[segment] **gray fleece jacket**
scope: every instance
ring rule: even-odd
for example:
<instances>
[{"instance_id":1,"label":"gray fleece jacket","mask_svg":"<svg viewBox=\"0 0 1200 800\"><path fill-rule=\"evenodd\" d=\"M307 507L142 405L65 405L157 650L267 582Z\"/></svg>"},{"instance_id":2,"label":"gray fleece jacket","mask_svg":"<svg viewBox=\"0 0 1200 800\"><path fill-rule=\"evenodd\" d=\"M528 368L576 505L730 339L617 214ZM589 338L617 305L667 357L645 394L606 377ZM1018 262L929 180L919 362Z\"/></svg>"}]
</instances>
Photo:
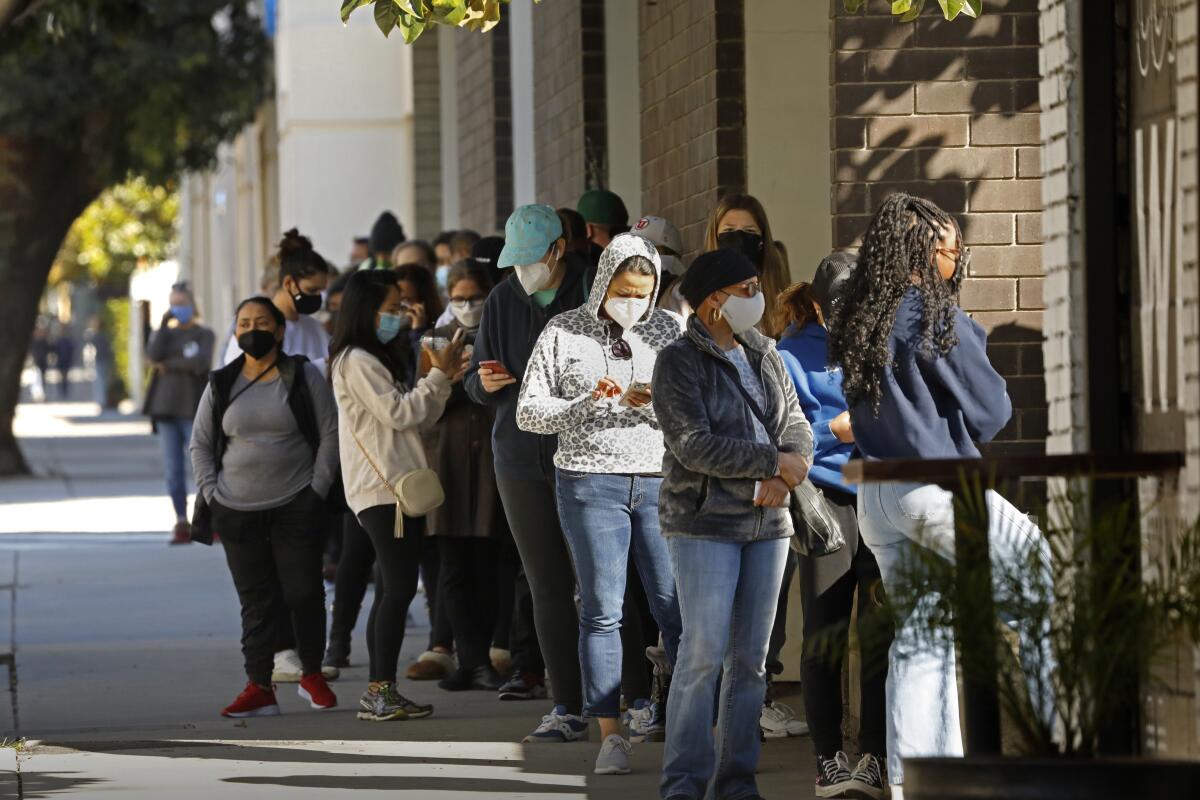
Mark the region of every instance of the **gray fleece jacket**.
<instances>
[{"instance_id":1,"label":"gray fleece jacket","mask_svg":"<svg viewBox=\"0 0 1200 800\"><path fill-rule=\"evenodd\" d=\"M794 533L789 508L760 508L753 505L755 483L777 475L778 453L776 446L756 443L753 412L740 389L737 369L693 315L689 320L686 335L661 351L653 377L654 404L666 447L663 464L664 480L660 492L660 518L664 536L682 535L736 541L751 541L785 538ZM770 436L779 443L779 448L812 457L812 430L800 407L795 390L774 342L752 329L737 337L763 384L768 406L764 409Z\"/></svg>"}]
</instances>

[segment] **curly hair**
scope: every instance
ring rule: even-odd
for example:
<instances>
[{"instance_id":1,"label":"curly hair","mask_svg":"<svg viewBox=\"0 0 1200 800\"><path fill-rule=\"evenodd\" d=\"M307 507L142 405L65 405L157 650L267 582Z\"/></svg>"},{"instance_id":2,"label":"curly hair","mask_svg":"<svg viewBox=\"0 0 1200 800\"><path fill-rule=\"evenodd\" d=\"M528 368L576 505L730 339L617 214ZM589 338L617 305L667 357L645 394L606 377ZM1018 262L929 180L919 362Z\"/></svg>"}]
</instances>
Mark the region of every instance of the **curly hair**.
<instances>
[{"instance_id":1,"label":"curly hair","mask_svg":"<svg viewBox=\"0 0 1200 800\"><path fill-rule=\"evenodd\" d=\"M939 241L947 227L955 231L961 244L961 231L955 219L929 200L895 192L884 200L867 227L858 258L859 267L851 277L835 313L835 324L830 326L829 347L830 361L843 369L843 389L850 407L867 400L878 410L884 376L894 357L888 345L899 304L909 288L916 288L922 296L922 315L919 351L932 357L947 353L958 341L954 323L963 271L961 258L951 279L945 281L938 272L935 258Z\"/></svg>"}]
</instances>

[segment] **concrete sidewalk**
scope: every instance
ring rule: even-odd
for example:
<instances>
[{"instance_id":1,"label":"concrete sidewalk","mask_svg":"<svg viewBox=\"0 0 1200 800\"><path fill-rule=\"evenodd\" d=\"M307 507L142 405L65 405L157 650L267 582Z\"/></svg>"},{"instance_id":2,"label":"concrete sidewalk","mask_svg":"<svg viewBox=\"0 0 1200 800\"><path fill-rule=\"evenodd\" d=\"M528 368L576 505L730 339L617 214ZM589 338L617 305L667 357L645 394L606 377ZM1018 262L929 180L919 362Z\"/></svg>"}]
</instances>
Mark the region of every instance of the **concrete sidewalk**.
<instances>
[{"instance_id":1,"label":"concrete sidewalk","mask_svg":"<svg viewBox=\"0 0 1200 800\"><path fill-rule=\"evenodd\" d=\"M328 713L310 710L290 685L279 685L282 716L240 721L222 719L217 712L242 688L238 604L220 548L166 546L170 507L162 491L158 451L145 422L123 418L89 419L86 406L22 406L19 420L26 453L44 478L0 483L0 651L14 654L14 670L0 702L0 737L30 739L22 752L0 747L0 798L332 798L386 791L403 798L656 798L662 745L635 746L633 776L600 777L590 774L598 743L530 746L517 744L549 709L550 701L501 703L489 692L444 693L431 683L402 682L401 691L417 700L436 704L436 715L426 720L381 724L357 721L352 710L367 680L360 622L349 668L333 686L341 707ZM794 739L767 742L761 763L760 788L765 797L808 796L813 778L810 741ZM420 594L413 608L418 625L407 632L402 669L423 649L428 632Z\"/></svg>"}]
</instances>

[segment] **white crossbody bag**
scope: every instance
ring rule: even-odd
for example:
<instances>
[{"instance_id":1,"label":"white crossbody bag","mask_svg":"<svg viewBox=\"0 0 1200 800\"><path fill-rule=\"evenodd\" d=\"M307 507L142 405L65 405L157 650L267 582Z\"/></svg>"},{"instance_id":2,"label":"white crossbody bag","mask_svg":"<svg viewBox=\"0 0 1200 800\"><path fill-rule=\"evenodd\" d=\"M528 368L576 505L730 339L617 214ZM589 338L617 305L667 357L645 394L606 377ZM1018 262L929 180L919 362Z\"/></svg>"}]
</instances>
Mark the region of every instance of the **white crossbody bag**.
<instances>
[{"instance_id":1,"label":"white crossbody bag","mask_svg":"<svg viewBox=\"0 0 1200 800\"><path fill-rule=\"evenodd\" d=\"M421 517L444 504L445 500L444 491L438 475L433 469L421 468L410 471L390 482L375 463L358 437L352 431L352 435L364 458L383 484L395 497L397 506L394 533L395 538L404 538L403 516Z\"/></svg>"}]
</instances>

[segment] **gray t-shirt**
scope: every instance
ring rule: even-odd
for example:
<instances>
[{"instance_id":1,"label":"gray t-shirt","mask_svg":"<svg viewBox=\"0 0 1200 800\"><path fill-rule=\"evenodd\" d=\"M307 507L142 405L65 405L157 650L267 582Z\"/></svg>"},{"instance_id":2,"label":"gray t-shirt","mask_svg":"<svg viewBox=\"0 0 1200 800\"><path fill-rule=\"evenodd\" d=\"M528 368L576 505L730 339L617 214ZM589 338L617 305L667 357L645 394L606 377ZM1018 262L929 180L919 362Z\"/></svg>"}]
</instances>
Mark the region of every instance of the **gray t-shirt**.
<instances>
[{"instance_id":1,"label":"gray t-shirt","mask_svg":"<svg viewBox=\"0 0 1200 800\"><path fill-rule=\"evenodd\" d=\"M259 381L243 392L250 380L239 374L229 394L236 397L226 410L221 424L228 441L219 472L214 477L210 443L212 439L210 390L206 390L193 434L192 450L197 483L206 496L224 507L240 511L259 511L283 505L310 485L323 496L329 491L338 463L336 424L337 413L330 389L316 367L306 363L302 379L306 379L321 435L321 447L316 460L288 405L286 384L278 377Z\"/></svg>"},{"instance_id":2,"label":"gray t-shirt","mask_svg":"<svg viewBox=\"0 0 1200 800\"><path fill-rule=\"evenodd\" d=\"M767 404L765 392L761 379L756 373L748 358L742 345L738 344L734 349L725 352L737 369L742 386L755 401L760 411L765 414L767 410ZM772 444L772 440L757 415L752 412L752 416L757 444Z\"/></svg>"}]
</instances>

